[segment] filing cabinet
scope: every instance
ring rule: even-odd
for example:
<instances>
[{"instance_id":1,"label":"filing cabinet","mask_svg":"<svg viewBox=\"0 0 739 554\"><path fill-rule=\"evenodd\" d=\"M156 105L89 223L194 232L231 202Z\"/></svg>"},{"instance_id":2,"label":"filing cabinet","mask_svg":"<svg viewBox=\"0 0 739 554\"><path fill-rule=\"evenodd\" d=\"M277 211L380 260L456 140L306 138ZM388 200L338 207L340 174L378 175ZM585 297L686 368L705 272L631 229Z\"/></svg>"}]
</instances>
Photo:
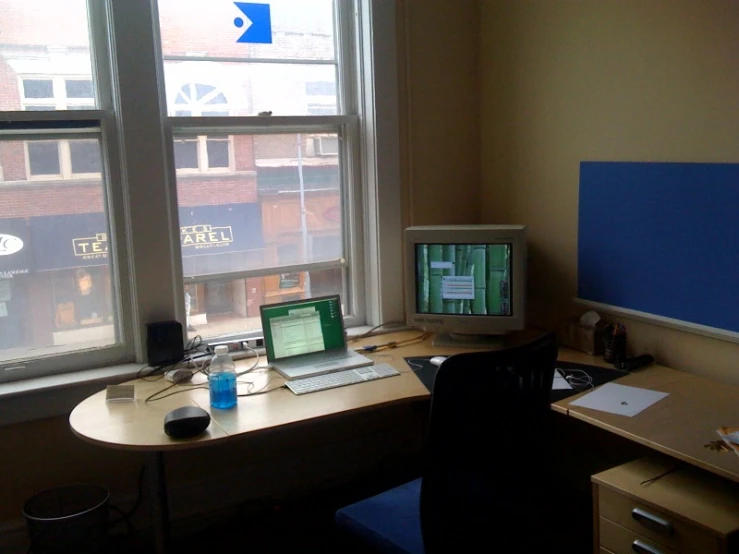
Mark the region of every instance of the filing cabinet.
<instances>
[{"instance_id":1,"label":"filing cabinet","mask_svg":"<svg viewBox=\"0 0 739 554\"><path fill-rule=\"evenodd\" d=\"M594 553L600 554L739 554L739 485L667 457L652 457L636 460L592 476L594 511Z\"/></svg>"}]
</instances>

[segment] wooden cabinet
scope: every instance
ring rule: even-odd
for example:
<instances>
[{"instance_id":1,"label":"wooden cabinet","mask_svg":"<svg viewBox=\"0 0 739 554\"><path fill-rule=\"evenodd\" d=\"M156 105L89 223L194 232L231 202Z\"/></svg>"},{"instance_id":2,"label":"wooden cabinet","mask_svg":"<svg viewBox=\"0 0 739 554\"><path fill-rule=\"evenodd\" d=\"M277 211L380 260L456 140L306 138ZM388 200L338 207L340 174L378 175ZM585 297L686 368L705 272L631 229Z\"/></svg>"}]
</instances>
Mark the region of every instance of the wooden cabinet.
<instances>
[{"instance_id":1,"label":"wooden cabinet","mask_svg":"<svg viewBox=\"0 0 739 554\"><path fill-rule=\"evenodd\" d=\"M632 554L729 554L739 553L739 486L670 458L643 458L593 476L594 523L595 553Z\"/></svg>"}]
</instances>

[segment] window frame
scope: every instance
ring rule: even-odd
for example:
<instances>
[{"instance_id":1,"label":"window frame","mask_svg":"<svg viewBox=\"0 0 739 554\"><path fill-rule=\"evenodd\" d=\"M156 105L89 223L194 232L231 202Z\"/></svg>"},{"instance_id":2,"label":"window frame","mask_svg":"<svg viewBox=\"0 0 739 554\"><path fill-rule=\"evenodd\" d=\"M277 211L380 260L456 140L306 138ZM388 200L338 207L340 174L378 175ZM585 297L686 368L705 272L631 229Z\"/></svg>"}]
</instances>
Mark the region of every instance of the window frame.
<instances>
[{"instance_id":1,"label":"window frame","mask_svg":"<svg viewBox=\"0 0 739 554\"><path fill-rule=\"evenodd\" d=\"M360 16L361 0L344 1L334 2L334 45L337 78L336 115L315 116L309 115L287 116L226 116L222 117L194 116L183 117L169 116L165 121L167 132L174 140L183 135L227 134L231 136L239 134L265 135L298 133L309 136L326 134L337 134L339 145L338 163L342 209L342 240L345 250L344 259L331 262L311 262L254 270L240 271L183 279L183 285L242 279L341 268L344 275L344 288L349 294L343 300L345 307L345 326L350 327L364 324L368 320L365 298L366 285L364 281L365 248L364 193L366 180L360 161L363 157L360 136L361 118L360 105L359 60L361 56L357 22ZM162 102L173 101L172 108L176 107L176 97L183 87L168 92L161 77ZM183 170L170 171L172 178L168 184L174 191L177 186L177 176L186 174ZM188 61L216 61L210 56L191 56ZM177 59L164 56L160 49L162 75L165 62ZM160 26L155 25L156 43L161 45ZM219 339L242 337L243 333L221 335ZM292 59L280 59L279 63L299 62ZM195 83L202 82L194 77L186 82ZM302 93L307 99L306 88L304 84ZM299 60L306 65L313 60ZM187 174L196 173L193 169L187 169ZM168 107L169 113L177 111ZM246 63L255 61L245 58ZM169 160L170 166L174 167L173 161ZM234 61L224 58L224 62Z\"/></svg>"}]
</instances>

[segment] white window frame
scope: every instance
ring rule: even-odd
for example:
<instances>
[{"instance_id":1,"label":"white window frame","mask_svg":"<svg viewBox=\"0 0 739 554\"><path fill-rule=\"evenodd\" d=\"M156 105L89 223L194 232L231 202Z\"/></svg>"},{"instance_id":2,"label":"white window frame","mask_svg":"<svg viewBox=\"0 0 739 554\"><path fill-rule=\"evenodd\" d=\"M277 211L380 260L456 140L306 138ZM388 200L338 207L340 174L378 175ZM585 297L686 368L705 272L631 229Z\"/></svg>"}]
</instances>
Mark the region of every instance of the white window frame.
<instances>
[{"instance_id":1,"label":"white window frame","mask_svg":"<svg viewBox=\"0 0 739 554\"><path fill-rule=\"evenodd\" d=\"M297 134L311 136L326 134L337 134L339 143L339 163L343 212L342 217L342 234L346 255L340 259L327 262L306 262L293 265L204 276L183 280L183 284L231 281L262 276L340 268L344 271L346 294L343 299L346 326L363 325L367 320L367 314L364 277L365 219L363 207L364 203L365 178L359 161L362 157L360 135L363 115L359 100L359 56L358 17L360 3L353 0L343 0L335 3L335 49L338 75L336 105L338 115L322 116L309 116L198 117L195 113L188 117L169 117L165 122L166 130L176 138L196 134L201 137L208 134ZM174 102L181 88L166 92L172 102L170 114L179 108ZM312 64L315 60L305 59L280 59L279 63ZM217 61L213 57L190 56L189 61ZM176 178L170 181L170 187L176 188ZM203 82L193 75L191 83ZM255 63L268 60L243 60ZM183 170L169 173L181 175ZM166 58L162 54L162 68ZM165 88L160 78L160 88Z\"/></svg>"},{"instance_id":2,"label":"white window frame","mask_svg":"<svg viewBox=\"0 0 739 554\"><path fill-rule=\"evenodd\" d=\"M196 122L167 117L161 50L157 45L156 0L89 0L94 51L98 109L61 112L3 112L3 119L14 121L99 121L105 157L104 171L110 184L107 197L111 228L111 258L114 262L113 285L121 299L118 317L124 344L114 348L76 352L57 357L32 359L19 364L0 365L0 384L13 374L32 377L145 360L145 323L173 319L186 323L172 139L176 129L223 133L222 123L203 118ZM296 118L230 118L227 124L242 132L281 124L280 132L318 133L339 131L341 139L362 145L342 166L357 177L351 180L354 211L345 228L358 228L362 233L344 238L351 243L352 263L357 275L366 275L351 296L352 312L358 316L347 325L374 324L402 319L402 286L400 184L395 25L395 2L391 0L356 0L355 9L343 9L337 29L355 28L353 49L358 55L346 63L353 69L345 77L359 87L354 106L346 106L344 111L358 116L311 116ZM57 130L48 139L65 140ZM68 385L76 373L64 377ZM279 268L279 272L289 272L296 268ZM351 41L350 35L342 35L344 40Z\"/></svg>"}]
</instances>

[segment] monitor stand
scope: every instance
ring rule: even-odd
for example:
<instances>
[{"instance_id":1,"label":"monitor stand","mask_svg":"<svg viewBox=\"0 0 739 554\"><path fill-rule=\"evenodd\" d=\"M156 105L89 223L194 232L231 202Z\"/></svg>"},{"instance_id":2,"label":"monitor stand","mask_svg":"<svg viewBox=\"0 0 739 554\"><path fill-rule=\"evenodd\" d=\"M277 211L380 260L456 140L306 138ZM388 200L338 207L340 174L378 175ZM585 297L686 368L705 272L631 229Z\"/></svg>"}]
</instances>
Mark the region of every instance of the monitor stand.
<instances>
[{"instance_id":1,"label":"monitor stand","mask_svg":"<svg viewBox=\"0 0 739 554\"><path fill-rule=\"evenodd\" d=\"M480 334L444 333L437 333L432 340L432 346L436 347L461 348L501 349L504 345L505 335L501 334L496 335Z\"/></svg>"}]
</instances>

